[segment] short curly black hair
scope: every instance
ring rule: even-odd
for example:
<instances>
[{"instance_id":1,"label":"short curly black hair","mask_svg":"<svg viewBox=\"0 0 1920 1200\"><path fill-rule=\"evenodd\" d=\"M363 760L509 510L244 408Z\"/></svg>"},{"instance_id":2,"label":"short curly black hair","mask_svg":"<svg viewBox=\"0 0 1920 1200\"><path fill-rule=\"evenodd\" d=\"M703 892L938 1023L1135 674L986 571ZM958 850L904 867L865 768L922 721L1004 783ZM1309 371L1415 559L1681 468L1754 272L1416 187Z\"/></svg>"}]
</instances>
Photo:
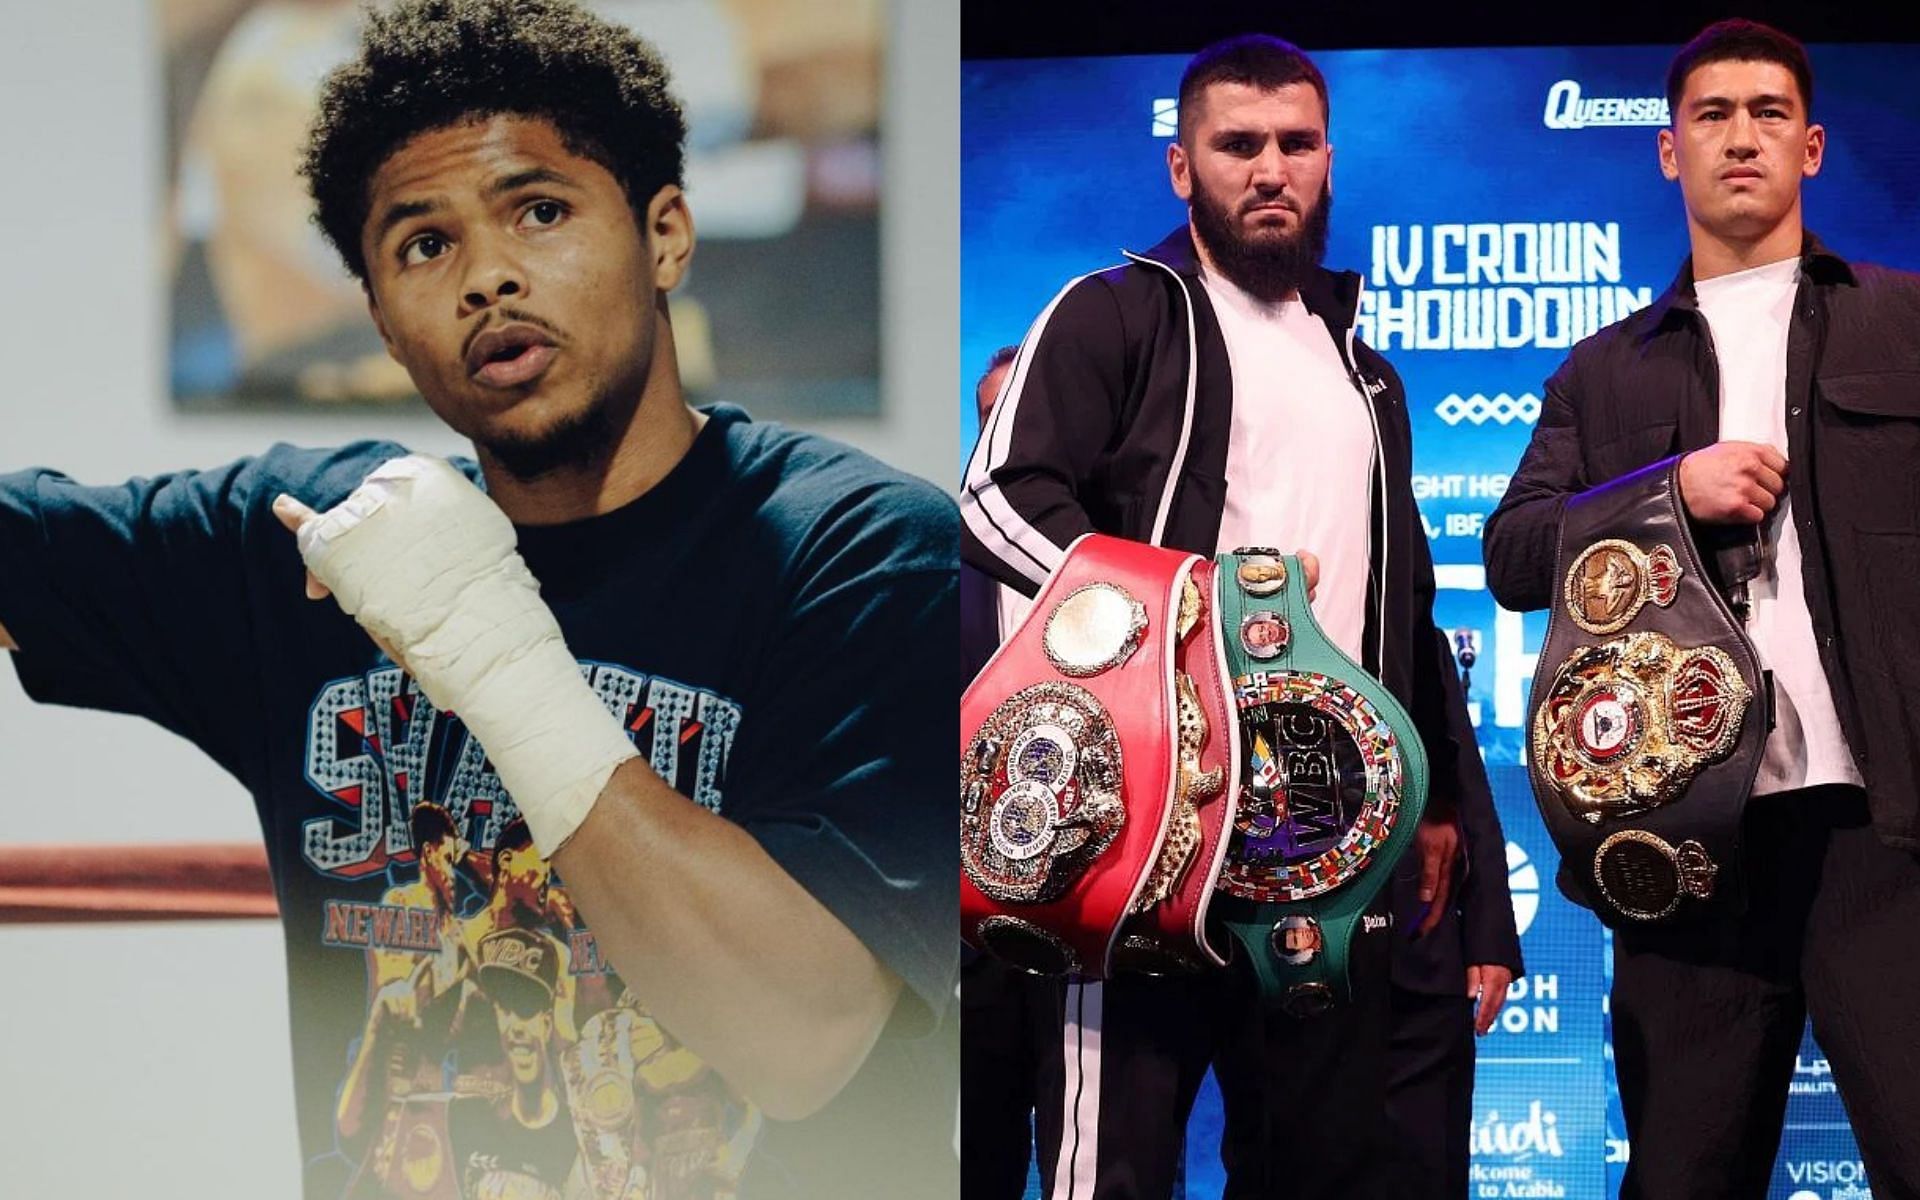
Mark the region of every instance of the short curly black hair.
<instances>
[{"instance_id":1,"label":"short curly black hair","mask_svg":"<svg viewBox=\"0 0 1920 1200\"><path fill-rule=\"evenodd\" d=\"M638 219L661 186L683 183L686 125L681 105L669 90L669 72L657 52L641 38L564 0L409 0L386 13L368 12L359 55L327 76L300 169L316 205L315 220L358 280L368 282L360 238L369 212L371 178L393 152L422 133L504 113L541 118L553 123L569 151L605 166L621 184Z\"/></svg>"}]
</instances>

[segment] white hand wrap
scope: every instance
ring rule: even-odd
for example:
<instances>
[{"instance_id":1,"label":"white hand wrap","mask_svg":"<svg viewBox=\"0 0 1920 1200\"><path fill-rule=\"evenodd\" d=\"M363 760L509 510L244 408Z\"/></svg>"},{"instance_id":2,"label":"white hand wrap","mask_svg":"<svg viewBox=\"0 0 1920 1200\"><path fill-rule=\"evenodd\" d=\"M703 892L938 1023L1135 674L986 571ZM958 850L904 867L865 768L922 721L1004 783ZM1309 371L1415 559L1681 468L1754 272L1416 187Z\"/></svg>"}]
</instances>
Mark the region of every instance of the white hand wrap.
<instances>
[{"instance_id":1,"label":"white hand wrap","mask_svg":"<svg viewBox=\"0 0 1920 1200\"><path fill-rule=\"evenodd\" d=\"M543 855L552 856L582 823L616 767L638 754L620 725L586 683L516 546L515 531L506 516L462 474L443 460L415 455L389 461L374 471L346 500L302 526L297 544L309 570L331 589L343 609L397 654L431 701L444 712L456 712L484 747Z\"/></svg>"}]
</instances>

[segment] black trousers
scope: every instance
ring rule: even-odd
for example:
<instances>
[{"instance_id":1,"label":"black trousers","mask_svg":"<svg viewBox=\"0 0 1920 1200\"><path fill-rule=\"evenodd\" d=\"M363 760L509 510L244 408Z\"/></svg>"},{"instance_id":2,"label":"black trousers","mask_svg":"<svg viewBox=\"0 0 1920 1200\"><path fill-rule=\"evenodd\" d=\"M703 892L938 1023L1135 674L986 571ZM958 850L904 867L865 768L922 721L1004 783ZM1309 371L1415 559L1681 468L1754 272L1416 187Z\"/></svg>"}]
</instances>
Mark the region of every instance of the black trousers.
<instances>
[{"instance_id":1,"label":"black trousers","mask_svg":"<svg viewBox=\"0 0 1920 1200\"><path fill-rule=\"evenodd\" d=\"M1251 971L1241 960L1226 969L1183 978L1122 977L1102 983L1069 982L1060 1014L1058 1052L1044 1074L1035 1120L1042 1178L1049 1200L1167 1200L1178 1177L1189 1113L1210 1065L1221 1090L1225 1125L1220 1153L1228 1177L1223 1200L1364 1200L1394 1196L1386 1106L1391 934L1380 917L1373 931L1355 931L1349 967L1355 1001L1317 1018L1297 1020L1261 1003Z\"/></svg>"},{"instance_id":2,"label":"black trousers","mask_svg":"<svg viewBox=\"0 0 1920 1200\"><path fill-rule=\"evenodd\" d=\"M1394 1195L1411 1200L1459 1200L1468 1195L1469 1141L1476 1050L1473 1023L1475 1001L1462 995L1430 995L1397 988L1392 989L1387 1107L1397 1151L1398 1180Z\"/></svg>"},{"instance_id":3,"label":"black trousers","mask_svg":"<svg viewBox=\"0 0 1920 1200\"><path fill-rule=\"evenodd\" d=\"M1021 1200L1026 1185L1033 1141L1032 1122L1042 1072L1059 1073L1059 1014L1063 981L1030 975L983 954L964 962L961 976L962 1044L961 1147L963 1196L968 1200Z\"/></svg>"},{"instance_id":4,"label":"black trousers","mask_svg":"<svg viewBox=\"0 0 1920 1200\"><path fill-rule=\"evenodd\" d=\"M1745 828L1749 900L1745 915L1714 914L1692 923L1616 933L1612 1006L1616 1066L1631 1149L1622 1200L1710 1200L1764 1196L1777 1151L1794 1060L1809 1014L1858 1140L1875 1200L1920 1199L1920 857L1882 845L1869 826L1864 794L1855 788L1821 787L1752 799Z\"/></svg>"}]
</instances>

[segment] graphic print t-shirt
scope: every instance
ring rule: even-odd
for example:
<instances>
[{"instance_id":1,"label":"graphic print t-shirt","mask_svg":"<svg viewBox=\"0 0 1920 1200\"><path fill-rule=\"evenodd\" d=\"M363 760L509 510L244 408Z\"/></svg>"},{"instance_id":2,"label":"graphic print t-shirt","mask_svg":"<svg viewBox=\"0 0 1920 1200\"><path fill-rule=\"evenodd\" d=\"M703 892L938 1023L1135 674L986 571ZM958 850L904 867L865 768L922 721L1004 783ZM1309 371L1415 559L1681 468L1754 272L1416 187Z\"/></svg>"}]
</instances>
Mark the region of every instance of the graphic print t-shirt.
<instances>
[{"instance_id":1,"label":"graphic print t-shirt","mask_svg":"<svg viewBox=\"0 0 1920 1200\"><path fill-rule=\"evenodd\" d=\"M271 860L286 939L298 1107L307 1199L545 1194L613 1200L955 1195L956 1024L949 1011L957 975L955 832L951 799L957 519L943 494L847 448L718 408L669 477L623 509L568 525L520 529L521 548L588 681L660 776L691 800L739 824L906 983L892 1022L854 1080L821 1112L797 1123L765 1120L645 1012L645 980L624 980L606 960L561 878L538 856L483 750L453 715L439 712L334 604L305 601L297 549L268 507L280 491L325 509L403 447L376 442L323 452L283 447L224 468L92 489L45 470L0 477L0 620L22 648L11 657L33 699L140 714L195 742L253 792ZM499 1147L470 1144L499 1129Z\"/></svg>"}]
</instances>

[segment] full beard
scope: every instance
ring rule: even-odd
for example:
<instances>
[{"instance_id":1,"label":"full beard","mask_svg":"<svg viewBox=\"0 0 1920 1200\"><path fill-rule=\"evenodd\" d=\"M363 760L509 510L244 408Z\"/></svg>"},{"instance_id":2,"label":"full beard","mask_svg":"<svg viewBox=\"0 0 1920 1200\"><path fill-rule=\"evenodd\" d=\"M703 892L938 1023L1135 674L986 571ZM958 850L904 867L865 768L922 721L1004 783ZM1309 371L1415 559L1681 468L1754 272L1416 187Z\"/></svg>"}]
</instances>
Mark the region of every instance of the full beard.
<instances>
[{"instance_id":1,"label":"full beard","mask_svg":"<svg viewBox=\"0 0 1920 1200\"><path fill-rule=\"evenodd\" d=\"M1330 183L1324 186L1318 199L1301 216L1300 227L1291 234L1249 237L1242 233L1234 212L1205 190L1195 178L1190 205L1195 234L1214 265L1230 281L1258 300L1271 303L1288 298L1318 269L1325 255L1331 207Z\"/></svg>"}]
</instances>

